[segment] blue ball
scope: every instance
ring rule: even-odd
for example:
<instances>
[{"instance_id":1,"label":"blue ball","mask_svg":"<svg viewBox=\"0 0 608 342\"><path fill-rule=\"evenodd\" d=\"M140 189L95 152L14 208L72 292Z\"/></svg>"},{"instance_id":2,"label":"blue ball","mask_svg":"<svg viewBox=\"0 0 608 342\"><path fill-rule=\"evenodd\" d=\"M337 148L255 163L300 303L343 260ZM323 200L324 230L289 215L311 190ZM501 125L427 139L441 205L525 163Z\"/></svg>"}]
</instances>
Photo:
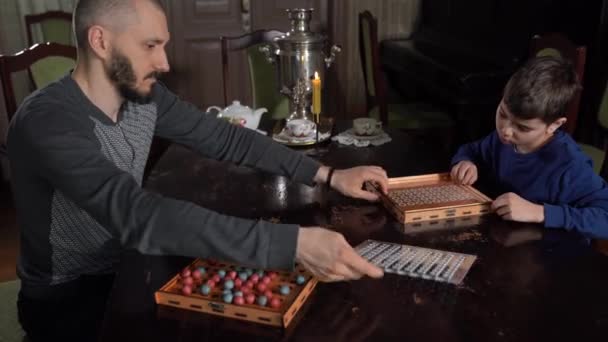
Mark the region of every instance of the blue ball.
<instances>
[{"instance_id":1,"label":"blue ball","mask_svg":"<svg viewBox=\"0 0 608 342\"><path fill-rule=\"evenodd\" d=\"M223 301L226 303L232 303L233 299L233 295L230 293L225 293L223 296Z\"/></svg>"},{"instance_id":2,"label":"blue ball","mask_svg":"<svg viewBox=\"0 0 608 342\"><path fill-rule=\"evenodd\" d=\"M199 267L198 269L202 276L203 275L206 273L206 269L203 267Z\"/></svg>"},{"instance_id":3,"label":"blue ball","mask_svg":"<svg viewBox=\"0 0 608 342\"><path fill-rule=\"evenodd\" d=\"M219 271L218 269L218 275L221 277L219 278L224 278L226 274L226 271L224 269L220 269Z\"/></svg>"},{"instance_id":4,"label":"blue ball","mask_svg":"<svg viewBox=\"0 0 608 342\"><path fill-rule=\"evenodd\" d=\"M264 270L258 270L257 273L260 278L264 276L265 274Z\"/></svg>"},{"instance_id":5,"label":"blue ball","mask_svg":"<svg viewBox=\"0 0 608 342\"><path fill-rule=\"evenodd\" d=\"M227 279L224 283L224 288L227 289L232 289L234 287L234 283L231 279Z\"/></svg>"},{"instance_id":6,"label":"blue ball","mask_svg":"<svg viewBox=\"0 0 608 342\"><path fill-rule=\"evenodd\" d=\"M205 284L201 286L200 290L201 294L206 295L208 295L211 291L211 287L210 289L209 285Z\"/></svg>"},{"instance_id":7,"label":"blue ball","mask_svg":"<svg viewBox=\"0 0 608 342\"><path fill-rule=\"evenodd\" d=\"M300 275L298 275L296 279L296 283L299 285L301 285L305 283L306 282L306 278L304 276Z\"/></svg>"},{"instance_id":8,"label":"blue ball","mask_svg":"<svg viewBox=\"0 0 608 342\"><path fill-rule=\"evenodd\" d=\"M242 281L246 281L248 279L249 275L245 272L241 272L239 273L239 277Z\"/></svg>"},{"instance_id":9,"label":"blue ball","mask_svg":"<svg viewBox=\"0 0 608 342\"><path fill-rule=\"evenodd\" d=\"M286 285L282 285L280 288L280 293L283 295L288 295L290 292L290 287Z\"/></svg>"},{"instance_id":10,"label":"blue ball","mask_svg":"<svg viewBox=\"0 0 608 342\"><path fill-rule=\"evenodd\" d=\"M256 300L257 304L261 306L266 306L268 300L266 296L262 295L260 296L258 296Z\"/></svg>"},{"instance_id":11,"label":"blue ball","mask_svg":"<svg viewBox=\"0 0 608 342\"><path fill-rule=\"evenodd\" d=\"M234 294L235 297L242 297L243 295L242 291L235 291Z\"/></svg>"},{"instance_id":12,"label":"blue ball","mask_svg":"<svg viewBox=\"0 0 608 342\"><path fill-rule=\"evenodd\" d=\"M253 274L253 270L251 268L247 268L245 271L249 277L250 276Z\"/></svg>"}]
</instances>

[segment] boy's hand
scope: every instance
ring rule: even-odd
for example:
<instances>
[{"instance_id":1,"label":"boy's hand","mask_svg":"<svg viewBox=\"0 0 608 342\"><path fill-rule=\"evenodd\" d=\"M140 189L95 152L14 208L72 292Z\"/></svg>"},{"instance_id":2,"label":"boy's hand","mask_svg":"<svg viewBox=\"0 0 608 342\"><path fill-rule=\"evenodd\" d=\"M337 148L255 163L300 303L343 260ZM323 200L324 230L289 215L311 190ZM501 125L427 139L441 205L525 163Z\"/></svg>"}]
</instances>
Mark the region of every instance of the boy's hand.
<instances>
[{"instance_id":1,"label":"boy's hand","mask_svg":"<svg viewBox=\"0 0 608 342\"><path fill-rule=\"evenodd\" d=\"M494 200L491 207L493 211L504 219L513 221L526 222L540 223L544 222L544 207L526 200L514 193L510 192L501 195Z\"/></svg>"},{"instance_id":2,"label":"boy's hand","mask_svg":"<svg viewBox=\"0 0 608 342\"><path fill-rule=\"evenodd\" d=\"M451 178L455 181L460 184L467 185L472 185L477 181L478 177L478 173L476 165L470 161L463 160L459 162L452 167L451 174Z\"/></svg>"}]
</instances>

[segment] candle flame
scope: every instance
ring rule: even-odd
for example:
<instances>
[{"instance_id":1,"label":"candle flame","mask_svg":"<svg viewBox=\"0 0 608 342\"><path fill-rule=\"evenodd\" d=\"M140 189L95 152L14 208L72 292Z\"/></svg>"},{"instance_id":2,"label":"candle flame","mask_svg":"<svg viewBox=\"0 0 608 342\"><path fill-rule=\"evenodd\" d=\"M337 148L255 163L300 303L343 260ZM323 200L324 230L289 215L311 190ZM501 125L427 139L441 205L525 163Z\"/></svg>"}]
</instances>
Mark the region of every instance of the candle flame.
<instances>
[{"instance_id":1,"label":"candle flame","mask_svg":"<svg viewBox=\"0 0 608 342\"><path fill-rule=\"evenodd\" d=\"M315 71L314 75L315 77L315 79L319 79L318 72Z\"/></svg>"}]
</instances>

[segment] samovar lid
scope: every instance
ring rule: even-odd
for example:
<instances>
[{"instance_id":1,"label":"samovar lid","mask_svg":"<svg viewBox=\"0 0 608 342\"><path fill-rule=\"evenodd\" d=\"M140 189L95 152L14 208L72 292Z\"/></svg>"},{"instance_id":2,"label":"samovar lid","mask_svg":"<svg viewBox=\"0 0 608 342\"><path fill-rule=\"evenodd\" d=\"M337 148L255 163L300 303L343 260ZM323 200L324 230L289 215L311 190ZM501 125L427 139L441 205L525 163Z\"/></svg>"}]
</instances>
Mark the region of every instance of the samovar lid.
<instances>
[{"instance_id":1,"label":"samovar lid","mask_svg":"<svg viewBox=\"0 0 608 342\"><path fill-rule=\"evenodd\" d=\"M310 31L310 23L312 16L313 8L306 9L302 8L295 8L293 9L287 9L288 17L291 22L291 27L290 31L277 38L276 41L279 45L284 46L308 44L323 44L326 40L326 35L321 34Z\"/></svg>"}]
</instances>

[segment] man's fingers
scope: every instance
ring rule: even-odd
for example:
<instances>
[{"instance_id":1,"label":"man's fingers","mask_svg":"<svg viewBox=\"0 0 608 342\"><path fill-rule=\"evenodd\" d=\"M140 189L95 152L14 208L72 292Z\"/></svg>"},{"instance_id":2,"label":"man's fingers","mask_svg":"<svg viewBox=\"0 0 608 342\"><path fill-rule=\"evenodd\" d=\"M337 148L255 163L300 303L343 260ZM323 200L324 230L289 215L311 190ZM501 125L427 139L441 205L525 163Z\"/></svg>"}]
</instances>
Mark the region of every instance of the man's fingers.
<instances>
[{"instance_id":1,"label":"man's fingers","mask_svg":"<svg viewBox=\"0 0 608 342\"><path fill-rule=\"evenodd\" d=\"M510 214L511 210L508 206L503 206L501 207L500 207L496 210L496 214L502 217L503 216L507 214Z\"/></svg>"},{"instance_id":2,"label":"man's fingers","mask_svg":"<svg viewBox=\"0 0 608 342\"><path fill-rule=\"evenodd\" d=\"M379 278L383 276L383 270L380 268L372 264L368 261L355 252L353 248L349 248L343 255L343 259L344 263L356 273L369 276L373 278Z\"/></svg>"},{"instance_id":3,"label":"man's fingers","mask_svg":"<svg viewBox=\"0 0 608 342\"><path fill-rule=\"evenodd\" d=\"M367 200L373 202L373 201L377 201L379 199L379 195L373 192L360 189L362 190L357 190L353 195L353 197Z\"/></svg>"}]
</instances>

